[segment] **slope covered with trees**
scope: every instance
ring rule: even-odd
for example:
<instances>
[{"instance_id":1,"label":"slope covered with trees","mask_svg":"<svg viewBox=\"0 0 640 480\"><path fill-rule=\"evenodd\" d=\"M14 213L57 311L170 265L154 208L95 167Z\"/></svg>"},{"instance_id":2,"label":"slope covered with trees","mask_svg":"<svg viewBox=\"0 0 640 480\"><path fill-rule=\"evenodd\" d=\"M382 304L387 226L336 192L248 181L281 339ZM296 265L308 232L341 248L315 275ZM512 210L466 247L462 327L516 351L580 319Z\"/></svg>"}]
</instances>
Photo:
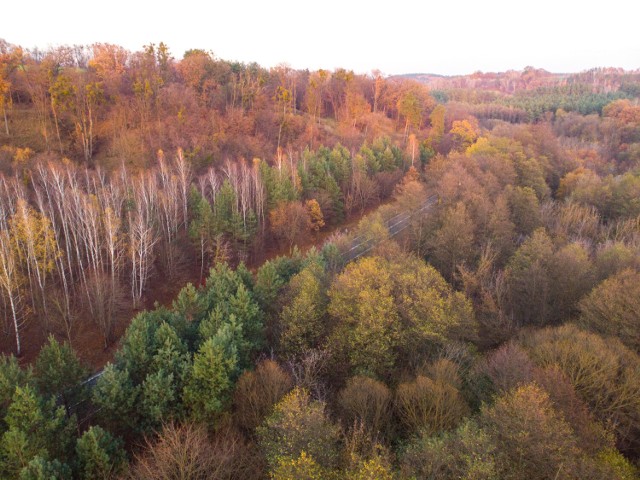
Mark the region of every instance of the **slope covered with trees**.
<instances>
[{"instance_id":1,"label":"slope covered with trees","mask_svg":"<svg viewBox=\"0 0 640 480\"><path fill-rule=\"evenodd\" d=\"M312 241L321 229L330 229L387 199L411 162L419 162L420 150L415 134L424 128L435 102L424 87L414 82L357 75L345 70L301 72L282 66L270 70L216 59L210 52L188 51L180 62L173 59L165 45L149 45L141 52L129 52L115 45L61 47L44 52L29 52L2 41L0 48L0 66L4 128L0 137L2 262L6 263L2 295L9 308L3 310L13 332L11 343L4 341L3 350L22 354L21 330L27 331L27 353L31 359L37 352L28 346L42 344L51 331L82 347L89 340L91 350L100 346L90 341L99 331L105 347L110 347L134 312L158 299L164 301L178 290L158 288L159 277L182 285L188 280L201 283L213 262L259 261L265 249L290 250L296 243Z\"/></svg>"},{"instance_id":2,"label":"slope covered with trees","mask_svg":"<svg viewBox=\"0 0 640 480\"><path fill-rule=\"evenodd\" d=\"M84 65L80 54L87 49L68 49L75 63L34 79L60 51L29 55L4 45L7 129L1 181L0 278L7 337L14 352L23 333L34 326L49 335L37 358L23 365L12 354L0 361L0 474L7 478L638 479L640 458L640 110L634 73L597 73L609 79L607 90L592 91L602 106L585 111L571 105L598 75L575 75L559 84L535 83L488 96L486 87L463 84L441 95L418 84L347 72L268 70L218 60L199 50L173 61L163 45L134 54L98 44ZM82 330L117 346L111 360L94 378L73 349ZM119 339L118 318L141 308L153 296L153 275L174 283L189 268L197 282L189 283L171 300L135 314ZM302 254L295 245L350 216L391 200ZM249 270L243 262L274 242L289 252ZM87 123L95 128L87 157L78 106L78 79L86 81L83 94ZM63 106L55 82L73 94ZM90 109L96 91L110 92ZM462 86L483 102L462 95Z\"/></svg>"}]
</instances>

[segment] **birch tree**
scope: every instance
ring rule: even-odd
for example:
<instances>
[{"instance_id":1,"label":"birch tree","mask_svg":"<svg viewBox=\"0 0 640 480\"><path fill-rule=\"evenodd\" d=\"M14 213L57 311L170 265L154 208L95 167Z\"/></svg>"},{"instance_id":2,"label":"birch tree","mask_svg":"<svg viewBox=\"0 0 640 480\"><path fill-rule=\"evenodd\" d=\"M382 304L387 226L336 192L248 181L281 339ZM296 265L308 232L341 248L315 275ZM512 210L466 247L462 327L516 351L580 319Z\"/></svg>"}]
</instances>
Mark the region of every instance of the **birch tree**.
<instances>
[{"instance_id":1,"label":"birch tree","mask_svg":"<svg viewBox=\"0 0 640 480\"><path fill-rule=\"evenodd\" d=\"M158 175L160 190L158 193L158 218L163 248L163 257L168 273L170 277L175 274L176 264L176 242L181 223L184 219L184 207L182 203L182 184L178 175L170 169L165 160L161 151L158 156Z\"/></svg>"},{"instance_id":2,"label":"birch tree","mask_svg":"<svg viewBox=\"0 0 640 480\"><path fill-rule=\"evenodd\" d=\"M55 260L60 254L58 246L49 219L45 216L29 207L24 199L18 199L16 213L9 221L11 239L18 261L22 268L26 269L26 274L29 281L32 301L34 309L44 324L45 328L49 329L49 317L47 309L47 298L46 291L49 274L55 269Z\"/></svg>"},{"instance_id":3,"label":"birch tree","mask_svg":"<svg viewBox=\"0 0 640 480\"><path fill-rule=\"evenodd\" d=\"M178 151L174 161L174 166L178 180L179 190L183 216L182 225L185 230L188 229L188 206L189 194L192 178L192 174L191 165L184 156L182 149L178 149Z\"/></svg>"},{"instance_id":4,"label":"birch tree","mask_svg":"<svg viewBox=\"0 0 640 480\"><path fill-rule=\"evenodd\" d=\"M153 264L154 247L158 241L158 237L154 227L154 211L156 203L156 197L157 187L153 176L141 176L133 182L134 190L135 211L129 212L128 216L129 238L129 249L131 265L131 292L134 308L138 306L142 298L146 284L149 278Z\"/></svg>"},{"instance_id":5,"label":"birch tree","mask_svg":"<svg viewBox=\"0 0 640 480\"><path fill-rule=\"evenodd\" d=\"M16 345L16 352L19 357L22 353L20 336L21 330L25 323L27 311L25 307L23 293L25 285L25 280L19 270L18 265L12 244L10 233L5 230L0 231L0 286L10 308L11 319Z\"/></svg>"},{"instance_id":6,"label":"birch tree","mask_svg":"<svg viewBox=\"0 0 640 480\"><path fill-rule=\"evenodd\" d=\"M54 236L61 252L62 253L62 246L65 242L63 241L60 217L57 213L53 197L50 181L50 175L49 168L40 162L36 167L34 178L33 187L37 206L40 212L49 218ZM55 269L60 280L62 296L54 295L51 301L60 315L66 332L67 338L70 342L72 325L71 314L71 301L70 288L66 266L66 260L61 253L55 260L56 264ZM56 289L56 294L60 291Z\"/></svg>"}]
</instances>

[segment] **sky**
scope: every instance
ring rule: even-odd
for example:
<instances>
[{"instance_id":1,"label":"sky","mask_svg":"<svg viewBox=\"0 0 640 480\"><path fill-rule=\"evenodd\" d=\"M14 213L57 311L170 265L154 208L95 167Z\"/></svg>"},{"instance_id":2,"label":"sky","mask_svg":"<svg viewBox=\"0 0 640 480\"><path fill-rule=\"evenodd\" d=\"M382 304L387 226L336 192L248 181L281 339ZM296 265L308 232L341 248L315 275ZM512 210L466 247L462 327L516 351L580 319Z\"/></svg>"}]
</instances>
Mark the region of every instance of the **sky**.
<instances>
[{"instance_id":1,"label":"sky","mask_svg":"<svg viewBox=\"0 0 640 480\"><path fill-rule=\"evenodd\" d=\"M294 68L315 70L342 67L364 74L376 69L385 74L428 73L450 75L522 69L531 66L555 72L578 72L594 67L640 68L640 36L637 32L640 4L637 0L538 0L534 1L500 0L367 0L326 0L310 2L302 0L183 0L176 2L137 0L112 0L103 3L84 0L37 0L29 2L5 0L2 6L1 39L27 48L104 42L117 44L135 52L147 44L165 42L175 58L180 59L186 49L197 48L212 51L217 58L247 62L254 61L267 68L284 62Z\"/></svg>"}]
</instances>

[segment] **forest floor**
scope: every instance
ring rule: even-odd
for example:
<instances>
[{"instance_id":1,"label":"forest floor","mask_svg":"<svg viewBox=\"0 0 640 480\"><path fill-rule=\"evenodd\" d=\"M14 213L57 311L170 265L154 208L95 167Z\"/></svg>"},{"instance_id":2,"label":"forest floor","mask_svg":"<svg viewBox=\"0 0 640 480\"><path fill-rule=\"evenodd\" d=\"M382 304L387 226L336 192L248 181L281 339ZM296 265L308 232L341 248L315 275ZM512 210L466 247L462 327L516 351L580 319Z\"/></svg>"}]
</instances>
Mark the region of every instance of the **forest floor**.
<instances>
[{"instance_id":1,"label":"forest floor","mask_svg":"<svg viewBox=\"0 0 640 480\"><path fill-rule=\"evenodd\" d=\"M136 309L128 307L119 312L113 335L114 340L105 348L103 337L97 331L94 323L78 321L71 343L78 356L93 372L103 368L105 364L112 360L119 345L119 340L126 330L131 320L136 314L145 309L153 309L156 304L169 306L182 288L189 282L197 285L200 281L200 267L196 261L182 266L170 281L161 275L155 275L150 280L143 307ZM297 244L299 251L304 254L313 247L320 247L336 232L349 232L365 216L386 204L392 203L395 199L389 198L380 203L364 210L355 212L343 223L325 229ZM22 345L22 354L19 359L22 365L32 364L49 336L37 321L33 319L23 327L21 335ZM287 245L282 245L275 242L266 242L263 248L257 248L245 263L250 270L255 272L265 262L276 257L289 255L292 249ZM5 331L0 336L0 352L7 354L15 353L15 338L11 330L6 329L10 323L6 323ZM57 329L52 328L59 340L67 340L65 336L60 334Z\"/></svg>"}]
</instances>

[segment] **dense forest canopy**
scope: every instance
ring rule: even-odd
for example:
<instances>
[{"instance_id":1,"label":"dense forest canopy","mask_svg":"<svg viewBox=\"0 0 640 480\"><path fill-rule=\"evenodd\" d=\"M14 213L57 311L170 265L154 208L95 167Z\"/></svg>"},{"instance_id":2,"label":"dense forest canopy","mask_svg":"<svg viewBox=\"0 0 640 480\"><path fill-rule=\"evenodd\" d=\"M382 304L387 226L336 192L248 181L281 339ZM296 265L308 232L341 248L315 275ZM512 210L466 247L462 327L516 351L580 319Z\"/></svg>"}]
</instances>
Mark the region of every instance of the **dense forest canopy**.
<instances>
[{"instance_id":1,"label":"dense forest canopy","mask_svg":"<svg viewBox=\"0 0 640 480\"><path fill-rule=\"evenodd\" d=\"M190 50L178 61L162 42L133 53L110 43L29 51L0 40L0 308L3 319L0 372L0 477L25 479L210 478L333 479L639 479L640 424L640 73L611 69L557 75L537 69L460 77L358 75L348 70L297 71L285 65L270 69L217 59L210 51Z\"/></svg>"}]
</instances>

